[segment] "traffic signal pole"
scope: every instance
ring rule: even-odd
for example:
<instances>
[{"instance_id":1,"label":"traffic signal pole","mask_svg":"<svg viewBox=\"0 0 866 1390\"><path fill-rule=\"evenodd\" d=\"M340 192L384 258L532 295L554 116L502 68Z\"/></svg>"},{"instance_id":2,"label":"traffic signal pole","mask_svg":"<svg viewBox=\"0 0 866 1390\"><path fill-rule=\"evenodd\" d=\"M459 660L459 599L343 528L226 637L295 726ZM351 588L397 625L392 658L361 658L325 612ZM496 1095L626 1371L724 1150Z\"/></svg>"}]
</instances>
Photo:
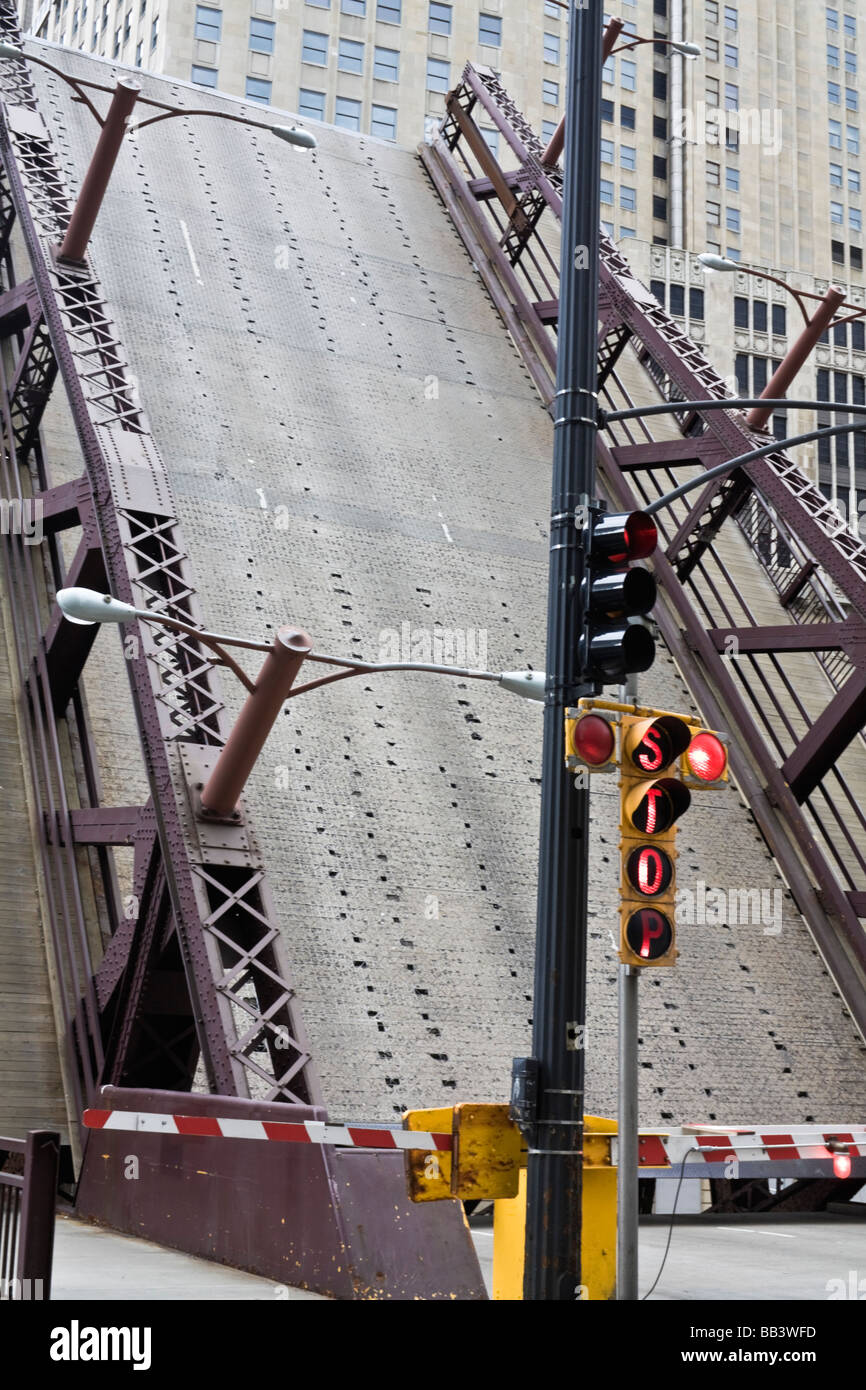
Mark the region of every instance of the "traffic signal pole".
<instances>
[{"instance_id":1,"label":"traffic signal pole","mask_svg":"<svg viewBox=\"0 0 866 1390\"><path fill-rule=\"evenodd\" d=\"M582 628L580 582L582 575L581 512L594 497L597 424L597 362L601 76L603 0L571 1L567 88L560 289L547 630L547 683L543 730L541 820L532 1044L536 1095L527 1113L529 1138L524 1299L568 1302L581 1296L580 1261L584 1082L589 803L588 789L576 787L562 760L564 710L593 689L583 684L579 653Z\"/></svg>"},{"instance_id":2,"label":"traffic signal pole","mask_svg":"<svg viewBox=\"0 0 866 1390\"><path fill-rule=\"evenodd\" d=\"M639 1159L638 1148L639 1106L639 968L620 962L618 969L618 1078L617 1101L617 1211L616 1299L625 1301L638 1299ZM638 704L637 676L630 676L621 694L622 702Z\"/></svg>"}]
</instances>

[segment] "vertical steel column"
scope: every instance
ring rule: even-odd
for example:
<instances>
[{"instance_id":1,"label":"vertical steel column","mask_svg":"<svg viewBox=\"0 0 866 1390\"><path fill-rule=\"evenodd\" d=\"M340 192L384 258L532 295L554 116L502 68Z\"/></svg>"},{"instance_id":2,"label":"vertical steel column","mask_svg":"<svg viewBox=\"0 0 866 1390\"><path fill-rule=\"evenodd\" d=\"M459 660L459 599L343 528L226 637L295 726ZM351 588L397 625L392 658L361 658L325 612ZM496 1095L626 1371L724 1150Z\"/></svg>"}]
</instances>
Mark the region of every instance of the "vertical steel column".
<instances>
[{"instance_id":1,"label":"vertical steel column","mask_svg":"<svg viewBox=\"0 0 866 1390\"><path fill-rule=\"evenodd\" d=\"M573 1L570 12L559 333L557 363L546 667L548 675L544 715L541 822L533 1022L533 1055L538 1067L538 1101L530 1132L524 1298L565 1301L577 1298L580 1281L589 802L589 791L574 788L562 754L564 710L583 694L579 645L582 623L580 588L583 560L576 513L594 495L597 424L597 370L601 68L603 0Z\"/></svg>"},{"instance_id":2,"label":"vertical steel column","mask_svg":"<svg viewBox=\"0 0 866 1390\"><path fill-rule=\"evenodd\" d=\"M619 1011L618 1034L617 1181L617 1217L616 1296L618 1300L638 1300L638 1221L639 1207L638 1136L639 1115L638 1102L638 1063L639 969L620 963L618 970L618 999Z\"/></svg>"}]
</instances>

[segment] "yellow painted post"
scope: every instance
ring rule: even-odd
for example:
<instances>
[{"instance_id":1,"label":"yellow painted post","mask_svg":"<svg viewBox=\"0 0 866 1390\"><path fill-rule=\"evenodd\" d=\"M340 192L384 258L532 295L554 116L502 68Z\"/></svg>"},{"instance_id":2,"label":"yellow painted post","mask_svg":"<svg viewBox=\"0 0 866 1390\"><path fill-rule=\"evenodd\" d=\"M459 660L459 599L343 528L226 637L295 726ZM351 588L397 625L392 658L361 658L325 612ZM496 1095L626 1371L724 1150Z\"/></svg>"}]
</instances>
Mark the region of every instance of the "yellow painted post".
<instances>
[{"instance_id":1,"label":"yellow painted post","mask_svg":"<svg viewBox=\"0 0 866 1390\"><path fill-rule=\"evenodd\" d=\"M590 1301L606 1301L614 1298L616 1282L616 1168L609 1163L609 1140L599 1137L616 1134L616 1121L586 1115L585 1120L585 1164L583 1178L582 1297ZM498 1199L494 1204L493 1299L515 1301L523 1298L526 1201L526 1168L521 1170L518 1194L514 1199Z\"/></svg>"}]
</instances>

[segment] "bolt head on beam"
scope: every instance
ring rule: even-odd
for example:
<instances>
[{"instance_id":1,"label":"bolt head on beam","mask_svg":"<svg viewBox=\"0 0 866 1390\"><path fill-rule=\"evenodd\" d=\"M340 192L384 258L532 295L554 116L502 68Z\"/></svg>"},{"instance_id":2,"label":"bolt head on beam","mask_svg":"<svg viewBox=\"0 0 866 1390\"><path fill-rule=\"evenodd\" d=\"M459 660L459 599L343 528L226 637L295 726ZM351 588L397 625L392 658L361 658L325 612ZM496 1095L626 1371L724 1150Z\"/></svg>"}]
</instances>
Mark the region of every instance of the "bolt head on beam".
<instances>
[{"instance_id":1,"label":"bolt head on beam","mask_svg":"<svg viewBox=\"0 0 866 1390\"><path fill-rule=\"evenodd\" d=\"M285 141L300 148L312 149L317 147L317 140L312 133L297 127L272 126L270 129L272 134Z\"/></svg>"},{"instance_id":2,"label":"bolt head on beam","mask_svg":"<svg viewBox=\"0 0 866 1390\"><path fill-rule=\"evenodd\" d=\"M69 621L83 625L127 622L138 616L138 610L108 594L101 594L96 591L81 587L63 588L57 592L57 602L64 615Z\"/></svg>"}]
</instances>

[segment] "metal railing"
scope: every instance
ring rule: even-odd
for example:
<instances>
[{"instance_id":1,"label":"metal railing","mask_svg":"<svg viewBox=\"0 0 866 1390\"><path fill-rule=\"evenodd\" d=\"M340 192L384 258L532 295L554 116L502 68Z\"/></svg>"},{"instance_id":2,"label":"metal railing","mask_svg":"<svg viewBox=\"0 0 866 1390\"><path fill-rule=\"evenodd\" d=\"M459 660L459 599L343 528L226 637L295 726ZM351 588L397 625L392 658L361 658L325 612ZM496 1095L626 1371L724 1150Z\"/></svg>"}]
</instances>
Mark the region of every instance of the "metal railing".
<instances>
[{"instance_id":1,"label":"metal railing","mask_svg":"<svg viewBox=\"0 0 866 1390\"><path fill-rule=\"evenodd\" d=\"M59 1173L60 1137L56 1131L34 1130L23 1140L0 1136L0 1301L49 1300L51 1288L56 1198ZM5 1171L11 1155L20 1155L22 1172Z\"/></svg>"}]
</instances>

